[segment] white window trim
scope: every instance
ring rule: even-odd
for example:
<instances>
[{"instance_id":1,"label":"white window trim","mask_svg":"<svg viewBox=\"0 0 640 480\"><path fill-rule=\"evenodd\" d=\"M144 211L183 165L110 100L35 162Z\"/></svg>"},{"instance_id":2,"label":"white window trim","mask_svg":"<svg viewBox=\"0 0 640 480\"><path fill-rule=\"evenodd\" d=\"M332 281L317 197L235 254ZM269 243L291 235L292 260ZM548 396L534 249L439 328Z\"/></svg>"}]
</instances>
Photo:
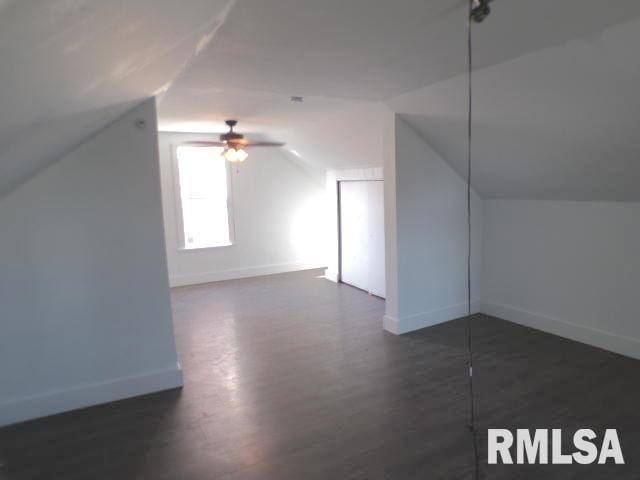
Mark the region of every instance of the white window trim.
<instances>
[{"instance_id":1,"label":"white window trim","mask_svg":"<svg viewBox=\"0 0 640 480\"><path fill-rule=\"evenodd\" d=\"M227 178L227 201L229 237L229 244L213 246L190 248L186 247L186 241L184 233L184 223L183 218L182 195L180 181L179 165L177 151L178 147L183 146L188 146L186 142L171 143L171 153L173 180L175 208L175 214L179 253L185 253L233 247L236 243L233 201L233 177L229 162L225 161L225 167Z\"/></svg>"}]
</instances>

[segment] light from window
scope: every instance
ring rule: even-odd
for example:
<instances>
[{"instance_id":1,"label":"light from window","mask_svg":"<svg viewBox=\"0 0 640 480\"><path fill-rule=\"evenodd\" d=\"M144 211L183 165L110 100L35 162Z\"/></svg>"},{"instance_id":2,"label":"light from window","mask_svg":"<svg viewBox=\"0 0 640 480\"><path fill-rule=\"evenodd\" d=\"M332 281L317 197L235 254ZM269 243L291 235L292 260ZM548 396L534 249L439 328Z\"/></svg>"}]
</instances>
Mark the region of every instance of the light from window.
<instances>
[{"instance_id":1,"label":"light from window","mask_svg":"<svg viewBox=\"0 0 640 480\"><path fill-rule=\"evenodd\" d=\"M228 179L226 162L220 155L222 148L204 147L180 146L177 149L177 161L179 181L183 232L183 245L185 249L207 248L231 245L228 197Z\"/></svg>"}]
</instances>

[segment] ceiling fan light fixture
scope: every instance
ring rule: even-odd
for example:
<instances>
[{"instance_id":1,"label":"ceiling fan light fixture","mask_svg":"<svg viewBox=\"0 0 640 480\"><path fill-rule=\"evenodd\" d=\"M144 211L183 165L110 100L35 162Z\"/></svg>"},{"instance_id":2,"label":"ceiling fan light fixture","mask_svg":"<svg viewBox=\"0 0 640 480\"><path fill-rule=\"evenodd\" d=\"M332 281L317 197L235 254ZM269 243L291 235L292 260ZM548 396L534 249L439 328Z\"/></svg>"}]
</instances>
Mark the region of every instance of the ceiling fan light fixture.
<instances>
[{"instance_id":1,"label":"ceiling fan light fixture","mask_svg":"<svg viewBox=\"0 0 640 480\"><path fill-rule=\"evenodd\" d=\"M210 147L221 148L220 157L221 158L232 163L240 163L245 161L249 155L242 147L281 147L286 146L284 142L263 141L259 140L253 141L245 138L243 134L234 131L234 127L239 123L235 120L228 120L225 122L229 128L229 131L220 135L218 141L203 140L186 142L185 145L204 147Z\"/></svg>"},{"instance_id":2,"label":"ceiling fan light fixture","mask_svg":"<svg viewBox=\"0 0 640 480\"><path fill-rule=\"evenodd\" d=\"M240 148L230 147L226 147L221 154L222 158L232 163L240 163L245 161L248 157L248 153L244 150Z\"/></svg>"}]
</instances>

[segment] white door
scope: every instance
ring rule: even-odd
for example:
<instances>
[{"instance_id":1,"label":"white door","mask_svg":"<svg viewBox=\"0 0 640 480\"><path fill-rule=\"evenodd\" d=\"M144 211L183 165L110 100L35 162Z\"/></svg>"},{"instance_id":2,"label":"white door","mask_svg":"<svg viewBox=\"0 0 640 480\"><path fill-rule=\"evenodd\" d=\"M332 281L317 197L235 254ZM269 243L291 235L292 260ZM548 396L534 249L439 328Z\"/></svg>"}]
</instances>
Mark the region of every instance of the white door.
<instances>
[{"instance_id":1,"label":"white door","mask_svg":"<svg viewBox=\"0 0 640 480\"><path fill-rule=\"evenodd\" d=\"M369 286L368 291L375 295L385 298L385 242L384 219L384 185L382 181L371 181L368 188L369 196L368 234L369 234L368 252L369 274Z\"/></svg>"},{"instance_id":2,"label":"white door","mask_svg":"<svg viewBox=\"0 0 640 480\"><path fill-rule=\"evenodd\" d=\"M349 284L381 297L385 297L385 281L384 234L383 181L346 181L340 183L341 272L341 280L345 283Z\"/></svg>"}]
</instances>

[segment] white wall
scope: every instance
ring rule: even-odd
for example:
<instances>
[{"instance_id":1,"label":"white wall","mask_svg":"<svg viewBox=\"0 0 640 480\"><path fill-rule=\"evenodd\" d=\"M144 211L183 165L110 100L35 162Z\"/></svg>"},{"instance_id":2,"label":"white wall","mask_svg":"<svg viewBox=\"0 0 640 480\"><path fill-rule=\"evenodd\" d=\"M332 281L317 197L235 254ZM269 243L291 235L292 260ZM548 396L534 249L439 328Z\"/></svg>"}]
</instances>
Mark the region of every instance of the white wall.
<instances>
[{"instance_id":1,"label":"white wall","mask_svg":"<svg viewBox=\"0 0 640 480\"><path fill-rule=\"evenodd\" d=\"M507 200L487 200L485 208L484 267L485 311L499 317L634 357L640 358L640 307L638 301L640 281L640 203L541 201Z\"/></svg>"},{"instance_id":2,"label":"white wall","mask_svg":"<svg viewBox=\"0 0 640 480\"><path fill-rule=\"evenodd\" d=\"M160 154L167 255L171 286L176 286L322 267L326 266L325 180L323 175L318 175L281 149L269 148L251 148L249 158L241 165L232 169L231 184L235 241L233 246L189 251L181 250L177 209L175 168L174 163L175 147L184 141L212 139L211 134L159 133Z\"/></svg>"},{"instance_id":3,"label":"white wall","mask_svg":"<svg viewBox=\"0 0 640 480\"><path fill-rule=\"evenodd\" d=\"M403 333L467 315L467 253L468 247L466 182L401 118L396 115L394 132L387 135L396 148L387 150L385 169L385 187L388 191L385 201L387 237L387 245L396 245L395 250L387 259L387 277L396 273L395 286L393 277L387 281L387 312L384 323L386 329L394 333ZM475 311L480 297L482 239L482 200L473 192L472 265L472 299Z\"/></svg>"},{"instance_id":4,"label":"white wall","mask_svg":"<svg viewBox=\"0 0 640 480\"><path fill-rule=\"evenodd\" d=\"M327 242L327 268L325 272L325 277L330 280L336 282L339 280L339 273L340 269L339 260L339 230L338 207L338 182L349 180L383 180L383 169L380 167L373 167L369 168L336 170L330 170L326 172L326 190L325 205L327 221L327 234L326 238Z\"/></svg>"},{"instance_id":5,"label":"white wall","mask_svg":"<svg viewBox=\"0 0 640 480\"><path fill-rule=\"evenodd\" d=\"M0 275L0 425L180 385L181 377L176 357L164 247L157 154L156 117L154 100L148 100L106 128L68 155L0 200L0 264L2 268ZM146 129L136 128L135 121L138 117L146 121Z\"/></svg>"},{"instance_id":6,"label":"white wall","mask_svg":"<svg viewBox=\"0 0 640 480\"><path fill-rule=\"evenodd\" d=\"M396 114L389 112L384 118L383 133L382 137L383 143L383 151L384 195L385 247L385 315L383 321L383 325L385 329L399 333L401 331L397 328L398 318L398 261L397 198L396 145L397 118Z\"/></svg>"}]
</instances>

